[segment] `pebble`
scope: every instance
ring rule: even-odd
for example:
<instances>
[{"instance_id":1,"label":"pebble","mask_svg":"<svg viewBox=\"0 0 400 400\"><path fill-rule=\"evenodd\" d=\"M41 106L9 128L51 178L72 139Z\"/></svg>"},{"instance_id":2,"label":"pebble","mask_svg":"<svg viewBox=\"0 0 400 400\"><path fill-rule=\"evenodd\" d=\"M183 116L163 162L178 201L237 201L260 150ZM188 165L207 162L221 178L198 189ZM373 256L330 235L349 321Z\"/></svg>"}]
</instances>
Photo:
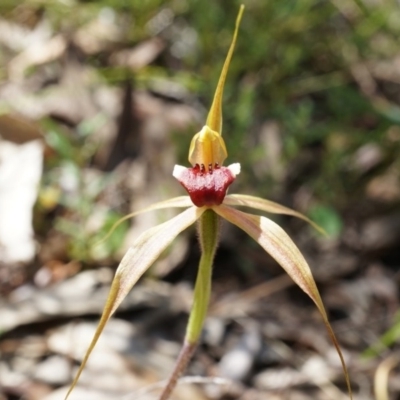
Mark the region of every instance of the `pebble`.
<instances>
[{"instance_id":1,"label":"pebble","mask_svg":"<svg viewBox=\"0 0 400 400\"><path fill-rule=\"evenodd\" d=\"M55 355L49 357L45 360L41 362L36 366L34 376L35 379L42 381L51 385L58 385L65 384L69 382L71 377L71 368L70 364L67 359L61 356Z\"/></svg>"}]
</instances>

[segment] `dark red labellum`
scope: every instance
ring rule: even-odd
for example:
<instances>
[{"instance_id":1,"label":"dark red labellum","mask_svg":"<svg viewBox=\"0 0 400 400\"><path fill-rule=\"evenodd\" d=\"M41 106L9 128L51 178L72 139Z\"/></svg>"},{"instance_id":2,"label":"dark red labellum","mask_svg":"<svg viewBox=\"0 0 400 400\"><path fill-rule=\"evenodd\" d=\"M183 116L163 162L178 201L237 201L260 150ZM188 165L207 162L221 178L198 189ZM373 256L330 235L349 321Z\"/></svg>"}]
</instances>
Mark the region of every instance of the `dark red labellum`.
<instances>
[{"instance_id":1,"label":"dark red labellum","mask_svg":"<svg viewBox=\"0 0 400 400\"><path fill-rule=\"evenodd\" d=\"M216 166L213 169L210 165L207 171L203 165L201 166L197 165L192 168L183 169L177 178L181 184L187 191L194 205L198 207L218 205L222 204L229 186L235 180L235 176L229 168Z\"/></svg>"}]
</instances>

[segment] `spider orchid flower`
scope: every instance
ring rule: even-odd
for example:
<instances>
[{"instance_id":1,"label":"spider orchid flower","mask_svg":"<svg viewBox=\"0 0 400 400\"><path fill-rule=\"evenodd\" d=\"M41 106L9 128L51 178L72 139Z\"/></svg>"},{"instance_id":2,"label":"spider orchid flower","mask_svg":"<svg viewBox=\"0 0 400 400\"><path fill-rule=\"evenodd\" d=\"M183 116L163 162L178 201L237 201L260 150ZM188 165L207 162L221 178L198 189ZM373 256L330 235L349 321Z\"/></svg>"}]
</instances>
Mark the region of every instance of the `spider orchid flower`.
<instances>
[{"instance_id":1,"label":"spider orchid flower","mask_svg":"<svg viewBox=\"0 0 400 400\"><path fill-rule=\"evenodd\" d=\"M211 107L204 127L193 137L189 151L189 161L193 167L174 166L173 175L187 191L188 195L169 199L128 215L117 223L141 213L172 207L187 209L169 220L142 233L131 246L123 258L117 270L99 323L95 334L65 399L71 394L106 323L135 284L165 249L170 245L177 235L197 221L201 249L202 253L194 291L194 298L183 347L166 386L160 396L160 400L168 399L178 379L192 356L200 337L210 297L212 265L219 237L220 218L225 219L243 230L264 248L290 276L294 281L315 303L326 326L329 335L338 353L344 372L350 398L352 397L349 377L344 359L333 331L309 266L299 250L284 230L269 218L239 211L233 206L252 208L264 212L290 215L303 219L319 230L321 229L302 214L276 203L253 196L238 194L227 194L227 190L240 172L240 164L234 163L224 168L223 163L228 156L222 133L222 100L224 85L233 52L244 7L242 4L239 12L232 41L220 77ZM109 234L115 229L115 225Z\"/></svg>"}]
</instances>

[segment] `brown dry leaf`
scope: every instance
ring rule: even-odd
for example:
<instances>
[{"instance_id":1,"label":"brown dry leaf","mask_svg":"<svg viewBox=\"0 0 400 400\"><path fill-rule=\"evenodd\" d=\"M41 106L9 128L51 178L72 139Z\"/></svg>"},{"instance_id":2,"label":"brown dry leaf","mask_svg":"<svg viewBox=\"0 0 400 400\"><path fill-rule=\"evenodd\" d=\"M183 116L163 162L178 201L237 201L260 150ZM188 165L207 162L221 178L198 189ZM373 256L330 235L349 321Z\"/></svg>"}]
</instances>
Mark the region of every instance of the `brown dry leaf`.
<instances>
[{"instance_id":1,"label":"brown dry leaf","mask_svg":"<svg viewBox=\"0 0 400 400\"><path fill-rule=\"evenodd\" d=\"M110 62L111 64L119 66L125 66L131 68L134 72L146 66L152 62L164 49L165 45L164 41L157 37L146 40L140 43L132 49L122 50L111 55Z\"/></svg>"},{"instance_id":2,"label":"brown dry leaf","mask_svg":"<svg viewBox=\"0 0 400 400\"><path fill-rule=\"evenodd\" d=\"M108 50L124 39L123 38L122 26L121 21L117 21L117 15L111 7L104 7L102 11L99 12L97 16L75 32L73 39L75 44L84 52L89 55Z\"/></svg>"},{"instance_id":3,"label":"brown dry leaf","mask_svg":"<svg viewBox=\"0 0 400 400\"><path fill-rule=\"evenodd\" d=\"M11 142L18 144L26 143L26 142L38 139L43 139L43 133L39 126L35 123L31 121L20 115L10 114L0 114L0 137Z\"/></svg>"},{"instance_id":4,"label":"brown dry leaf","mask_svg":"<svg viewBox=\"0 0 400 400\"><path fill-rule=\"evenodd\" d=\"M55 60L61 57L64 53L67 47L66 41L62 35L57 35L43 42L36 43L36 44L29 47L19 54L12 60L8 63L8 73L10 81L23 81L25 70L30 67L44 64Z\"/></svg>"},{"instance_id":5,"label":"brown dry leaf","mask_svg":"<svg viewBox=\"0 0 400 400\"><path fill-rule=\"evenodd\" d=\"M50 24L45 20L38 22L32 30L20 24L0 18L0 43L15 52L21 52L32 46L48 41L53 34Z\"/></svg>"},{"instance_id":6,"label":"brown dry leaf","mask_svg":"<svg viewBox=\"0 0 400 400\"><path fill-rule=\"evenodd\" d=\"M375 177L367 184L366 191L367 196L373 200L382 202L387 203L393 203L400 200L400 171L399 167L396 162L386 171L382 174Z\"/></svg>"}]
</instances>

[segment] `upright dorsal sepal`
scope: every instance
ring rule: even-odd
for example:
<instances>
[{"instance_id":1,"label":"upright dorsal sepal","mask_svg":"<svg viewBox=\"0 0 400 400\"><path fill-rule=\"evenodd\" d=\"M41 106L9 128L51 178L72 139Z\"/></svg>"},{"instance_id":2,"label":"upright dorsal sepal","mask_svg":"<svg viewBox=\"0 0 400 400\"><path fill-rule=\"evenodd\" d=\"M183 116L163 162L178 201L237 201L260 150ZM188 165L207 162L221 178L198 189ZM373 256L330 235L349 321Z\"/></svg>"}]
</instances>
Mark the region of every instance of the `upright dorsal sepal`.
<instances>
[{"instance_id":1,"label":"upright dorsal sepal","mask_svg":"<svg viewBox=\"0 0 400 400\"><path fill-rule=\"evenodd\" d=\"M226 146L222 137L222 101L224 86L230 63L236 42L240 23L244 9L244 5L241 5L236 22L235 29L231 44L225 61L221 73L210 110L207 118L206 125L193 138L190 145L189 154L189 161L193 166L198 165L204 165L207 169L210 164L213 169L216 165L221 166L227 156Z\"/></svg>"},{"instance_id":2,"label":"upright dorsal sepal","mask_svg":"<svg viewBox=\"0 0 400 400\"><path fill-rule=\"evenodd\" d=\"M222 102L224 86L229 67L234 50L238 33L239 28L243 13L244 9L244 5L241 5L239 11L236 21L234 34L232 40L226 59L224 63L218 83L213 100L207 119L206 124L208 127L222 135Z\"/></svg>"}]
</instances>

